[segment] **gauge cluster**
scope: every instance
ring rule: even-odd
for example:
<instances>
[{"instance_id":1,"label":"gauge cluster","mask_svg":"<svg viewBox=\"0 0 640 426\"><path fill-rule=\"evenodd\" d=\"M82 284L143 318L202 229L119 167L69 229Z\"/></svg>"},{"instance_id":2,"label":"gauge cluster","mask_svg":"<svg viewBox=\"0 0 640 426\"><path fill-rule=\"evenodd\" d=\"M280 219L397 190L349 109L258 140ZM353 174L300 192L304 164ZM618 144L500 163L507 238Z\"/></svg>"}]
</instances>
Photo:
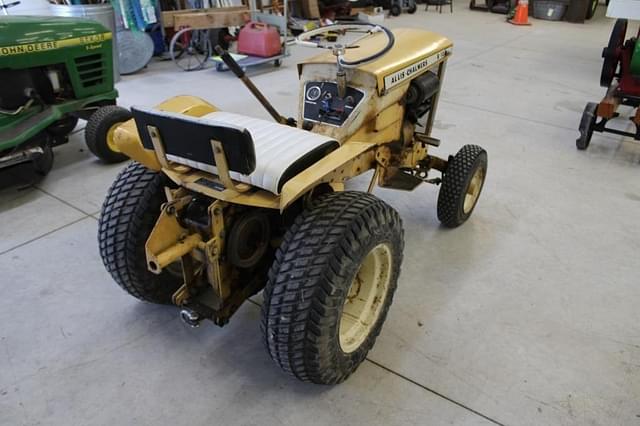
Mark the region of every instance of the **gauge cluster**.
<instances>
[{"instance_id":1,"label":"gauge cluster","mask_svg":"<svg viewBox=\"0 0 640 426\"><path fill-rule=\"evenodd\" d=\"M327 124L340 127L358 107L365 95L365 91L351 87L347 87L344 98L338 97L338 88L336 82L318 82L313 81L305 83L303 115L304 120L314 122Z\"/></svg>"}]
</instances>

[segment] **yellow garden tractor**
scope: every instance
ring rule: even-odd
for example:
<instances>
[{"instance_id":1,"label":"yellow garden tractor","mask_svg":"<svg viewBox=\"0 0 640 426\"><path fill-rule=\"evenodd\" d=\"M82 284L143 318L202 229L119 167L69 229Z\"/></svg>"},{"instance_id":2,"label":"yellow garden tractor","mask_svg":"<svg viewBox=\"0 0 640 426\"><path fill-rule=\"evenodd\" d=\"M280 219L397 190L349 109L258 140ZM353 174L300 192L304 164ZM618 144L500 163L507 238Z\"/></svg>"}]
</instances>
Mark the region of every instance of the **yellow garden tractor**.
<instances>
[{"instance_id":1,"label":"yellow garden tractor","mask_svg":"<svg viewBox=\"0 0 640 426\"><path fill-rule=\"evenodd\" d=\"M263 289L262 326L267 351L282 369L301 380L330 385L344 380L361 364L380 332L398 282L403 252L403 230L400 215L372 192L376 186L410 191L423 182L440 184L437 209L438 218L446 227L457 227L469 218L478 200L487 173L487 153L477 145L467 145L447 160L428 154L428 149L441 143L431 135L438 99L452 43L440 35L418 29L388 29L366 23L324 27L298 36L298 44L327 50L322 54L299 64L301 96L298 118L283 118L255 87L229 55L218 47L218 54L275 118L269 121L224 111L192 95L172 98L154 107L132 107L133 119L119 126L114 135L119 150L135 160L118 175L104 202L99 225L100 254L109 273L125 291L144 301L179 305L182 320L194 327L207 318L222 327L246 299ZM346 180L370 172L370 186L362 191L344 190ZM316 39L330 32L339 34L346 42L327 44Z\"/></svg>"}]
</instances>

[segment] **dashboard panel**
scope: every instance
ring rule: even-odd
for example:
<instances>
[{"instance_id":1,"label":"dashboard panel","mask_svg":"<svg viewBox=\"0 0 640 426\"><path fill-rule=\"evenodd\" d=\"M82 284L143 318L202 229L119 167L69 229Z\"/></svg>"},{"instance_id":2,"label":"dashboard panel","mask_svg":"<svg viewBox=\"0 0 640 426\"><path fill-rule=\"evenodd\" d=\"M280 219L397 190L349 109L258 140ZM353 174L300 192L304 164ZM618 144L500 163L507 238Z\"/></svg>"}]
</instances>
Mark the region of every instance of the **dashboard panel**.
<instances>
[{"instance_id":1,"label":"dashboard panel","mask_svg":"<svg viewBox=\"0 0 640 426\"><path fill-rule=\"evenodd\" d=\"M339 98L337 85L335 82L319 81L310 81L305 84L304 91L304 98L303 117L305 121L327 124L340 127L358 107L365 96L365 92L359 89L347 86L345 98Z\"/></svg>"}]
</instances>

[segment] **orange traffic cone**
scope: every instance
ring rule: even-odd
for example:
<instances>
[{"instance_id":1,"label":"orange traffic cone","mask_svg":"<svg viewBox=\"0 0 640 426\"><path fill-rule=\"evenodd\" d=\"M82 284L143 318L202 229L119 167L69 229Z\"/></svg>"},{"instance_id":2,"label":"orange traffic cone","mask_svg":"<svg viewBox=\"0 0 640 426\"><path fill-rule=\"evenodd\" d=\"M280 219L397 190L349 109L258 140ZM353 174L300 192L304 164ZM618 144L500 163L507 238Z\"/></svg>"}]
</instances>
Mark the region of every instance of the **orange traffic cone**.
<instances>
[{"instance_id":1,"label":"orange traffic cone","mask_svg":"<svg viewBox=\"0 0 640 426\"><path fill-rule=\"evenodd\" d=\"M514 16L509 22L515 25L532 25L528 21L528 0L519 0L516 8Z\"/></svg>"}]
</instances>

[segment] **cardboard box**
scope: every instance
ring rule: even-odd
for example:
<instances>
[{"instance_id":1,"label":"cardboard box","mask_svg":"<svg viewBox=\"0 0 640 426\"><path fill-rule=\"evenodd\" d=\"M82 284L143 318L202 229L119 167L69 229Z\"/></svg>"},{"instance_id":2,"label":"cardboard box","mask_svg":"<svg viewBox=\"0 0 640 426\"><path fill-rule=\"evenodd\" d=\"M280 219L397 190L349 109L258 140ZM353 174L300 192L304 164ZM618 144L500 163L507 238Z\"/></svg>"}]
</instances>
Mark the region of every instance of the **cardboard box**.
<instances>
[{"instance_id":1,"label":"cardboard box","mask_svg":"<svg viewBox=\"0 0 640 426\"><path fill-rule=\"evenodd\" d=\"M370 8L362 9L358 10L358 21L363 22L382 25L384 22L385 14L382 8L378 7L374 8Z\"/></svg>"},{"instance_id":2,"label":"cardboard box","mask_svg":"<svg viewBox=\"0 0 640 426\"><path fill-rule=\"evenodd\" d=\"M302 4L303 17L307 19L320 19L320 12L317 0L301 0Z\"/></svg>"}]
</instances>

